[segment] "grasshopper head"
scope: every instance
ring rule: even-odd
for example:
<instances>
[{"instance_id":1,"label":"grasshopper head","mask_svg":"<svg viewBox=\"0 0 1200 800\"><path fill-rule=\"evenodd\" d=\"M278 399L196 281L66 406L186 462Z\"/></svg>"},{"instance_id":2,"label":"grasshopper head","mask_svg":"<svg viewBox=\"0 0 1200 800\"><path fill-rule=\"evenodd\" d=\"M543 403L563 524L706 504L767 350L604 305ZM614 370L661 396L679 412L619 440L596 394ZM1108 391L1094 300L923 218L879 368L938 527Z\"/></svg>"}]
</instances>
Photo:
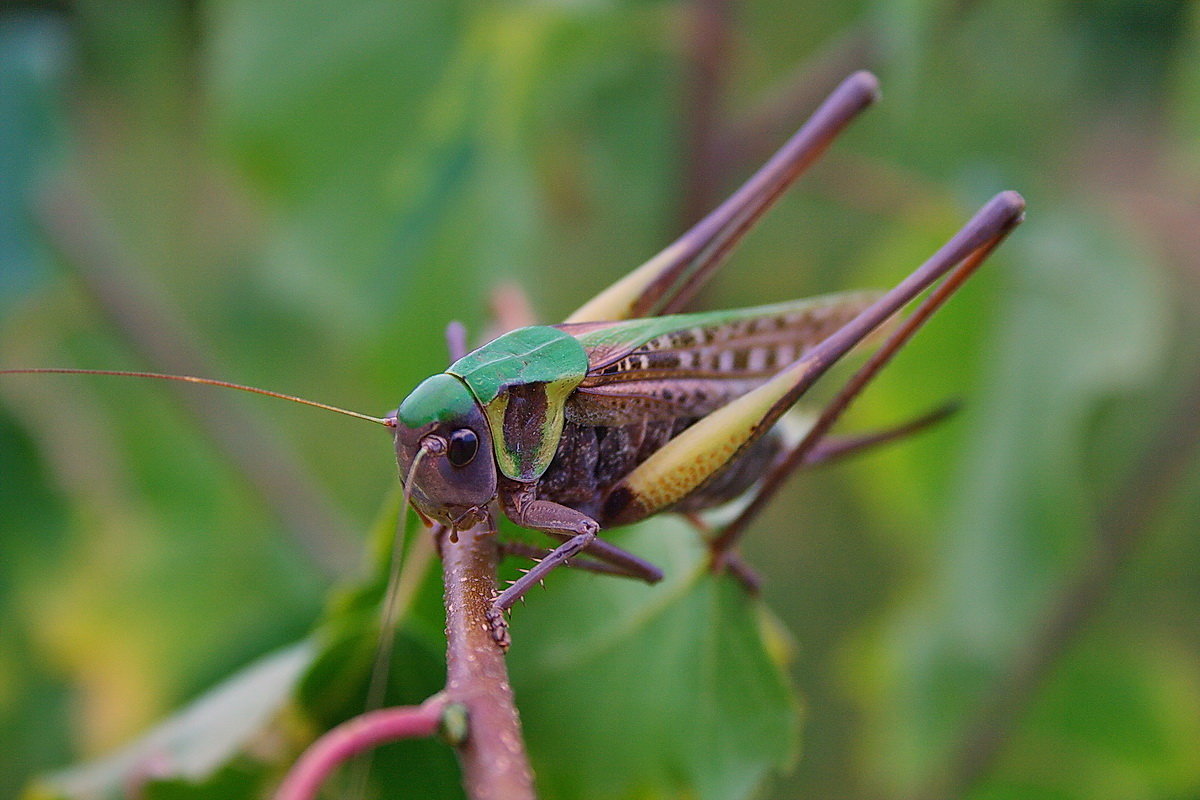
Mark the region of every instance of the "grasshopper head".
<instances>
[{"instance_id":1,"label":"grasshopper head","mask_svg":"<svg viewBox=\"0 0 1200 800\"><path fill-rule=\"evenodd\" d=\"M464 383L454 376L442 373L425 380L402 402L395 415L394 439L401 482L409 488L413 504L424 515L456 528L466 528L480 519L487 505L497 494L497 474L488 424L485 415Z\"/></svg>"}]
</instances>

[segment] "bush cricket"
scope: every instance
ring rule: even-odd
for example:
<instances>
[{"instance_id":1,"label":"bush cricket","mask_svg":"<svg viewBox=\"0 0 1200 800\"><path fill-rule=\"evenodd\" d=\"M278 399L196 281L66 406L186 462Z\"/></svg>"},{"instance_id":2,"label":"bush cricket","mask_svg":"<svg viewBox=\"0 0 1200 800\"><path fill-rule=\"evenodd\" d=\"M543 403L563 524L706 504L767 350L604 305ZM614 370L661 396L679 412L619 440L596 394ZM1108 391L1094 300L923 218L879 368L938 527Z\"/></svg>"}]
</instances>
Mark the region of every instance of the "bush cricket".
<instances>
[{"instance_id":1,"label":"bush cricket","mask_svg":"<svg viewBox=\"0 0 1200 800\"><path fill-rule=\"evenodd\" d=\"M867 72L850 75L824 102L806 124L736 193L660 253L586 303L561 324L529 326L506 333L455 360L448 369L421 382L390 415L376 417L255 388L197 377L66 369L7 369L0 374L45 373L122 374L208 384L280 397L375 422L391 429L404 492L420 515L453 531L470 527L497 508L518 525L547 533L561 542L493 600L496 620L552 569L585 552L611 571L653 582L662 576L655 566L598 538L599 532L666 512L698 512L749 495L751 511L815 448L852 397L1021 220L1025 203L1015 191L998 194L923 265L887 292L840 294L753 308L685 314L680 311L740 239L848 123L877 98L877 81ZM938 280L943 281L888 339L794 449L785 447L776 422L834 363ZM746 515L713 539L714 563L724 564Z\"/></svg>"}]
</instances>

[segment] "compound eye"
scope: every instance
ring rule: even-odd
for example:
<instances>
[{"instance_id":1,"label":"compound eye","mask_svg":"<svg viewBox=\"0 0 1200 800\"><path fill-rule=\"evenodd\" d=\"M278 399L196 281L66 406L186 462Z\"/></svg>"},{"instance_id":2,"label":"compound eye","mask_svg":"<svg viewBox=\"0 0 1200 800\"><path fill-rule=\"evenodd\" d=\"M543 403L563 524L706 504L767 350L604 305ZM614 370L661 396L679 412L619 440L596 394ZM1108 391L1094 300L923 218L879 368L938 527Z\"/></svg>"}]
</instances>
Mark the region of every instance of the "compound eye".
<instances>
[{"instance_id":1,"label":"compound eye","mask_svg":"<svg viewBox=\"0 0 1200 800\"><path fill-rule=\"evenodd\" d=\"M474 431L468 428L463 428L455 431L450 435L447 456L451 464L456 467L463 467L469 464L477 454L479 443L478 437Z\"/></svg>"}]
</instances>

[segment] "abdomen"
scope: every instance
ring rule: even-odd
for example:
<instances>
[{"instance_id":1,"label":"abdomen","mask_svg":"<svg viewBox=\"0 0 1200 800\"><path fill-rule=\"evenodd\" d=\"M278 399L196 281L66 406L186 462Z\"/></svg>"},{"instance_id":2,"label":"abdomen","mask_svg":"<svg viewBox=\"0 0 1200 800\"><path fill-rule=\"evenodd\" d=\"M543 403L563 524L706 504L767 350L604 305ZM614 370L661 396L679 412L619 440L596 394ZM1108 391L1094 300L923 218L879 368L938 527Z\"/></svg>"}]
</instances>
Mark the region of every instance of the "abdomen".
<instances>
[{"instance_id":1,"label":"abdomen","mask_svg":"<svg viewBox=\"0 0 1200 800\"><path fill-rule=\"evenodd\" d=\"M665 444L695 422L699 418L676 418L663 420L648 419L620 426L589 426L567 421L555 458L536 485L536 497L573 508L591 516L604 528L609 527L609 519L617 516L621 510L606 505L611 491L623 478ZM666 511L699 511L726 503L740 496L763 475L780 451L782 439L772 430L727 464L706 482Z\"/></svg>"}]
</instances>

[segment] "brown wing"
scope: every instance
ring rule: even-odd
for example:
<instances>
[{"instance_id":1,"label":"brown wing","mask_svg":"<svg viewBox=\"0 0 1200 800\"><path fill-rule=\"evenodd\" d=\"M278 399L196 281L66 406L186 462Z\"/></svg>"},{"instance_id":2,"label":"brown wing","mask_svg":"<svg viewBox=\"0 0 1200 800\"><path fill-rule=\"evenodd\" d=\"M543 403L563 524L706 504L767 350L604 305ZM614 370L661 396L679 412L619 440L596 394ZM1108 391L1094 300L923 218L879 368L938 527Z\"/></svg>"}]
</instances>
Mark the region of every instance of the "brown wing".
<instances>
[{"instance_id":1,"label":"brown wing","mask_svg":"<svg viewBox=\"0 0 1200 800\"><path fill-rule=\"evenodd\" d=\"M581 341L589 357L589 372L567 402L567 419L582 425L619 426L639 421L701 417L756 387L845 324L877 298L877 294L860 292L732 311L678 315L612 323L586 323L558 326Z\"/></svg>"}]
</instances>

